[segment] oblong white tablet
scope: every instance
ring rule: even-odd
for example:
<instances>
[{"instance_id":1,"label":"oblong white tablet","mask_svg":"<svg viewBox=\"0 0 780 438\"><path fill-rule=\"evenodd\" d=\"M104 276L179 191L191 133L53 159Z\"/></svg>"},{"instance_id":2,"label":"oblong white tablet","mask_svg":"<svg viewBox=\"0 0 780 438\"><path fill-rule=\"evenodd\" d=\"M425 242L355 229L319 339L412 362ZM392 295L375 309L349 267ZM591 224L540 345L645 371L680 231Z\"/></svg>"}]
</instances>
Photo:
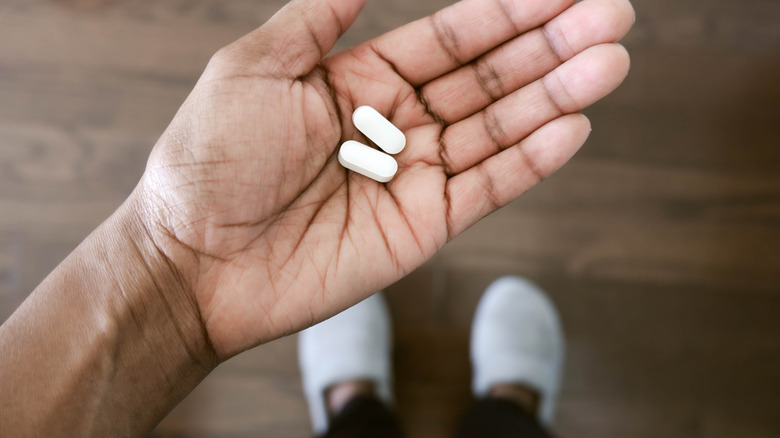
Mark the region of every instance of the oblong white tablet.
<instances>
[{"instance_id":1,"label":"oblong white tablet","mask_svg":"<svg viewBox=\"0 0 780 438\"><path fill-rule=\"evenodd\" d=\"M383 183L391 180L399 169L396 160L389 155L356 141L350 140L343 143L340 148L338 157L340 164L346 168Z\"/></svg>"},{"instance_id":2,"label":"oblong white tablet","mask_svg":"<svg viewBox=\"0 0 780 438\"><path fill-rule=\"evenodd\" d=\"M406 144L406 140L405 136L399 129L372 107L368 106L361 106L353 112L352 120L355 127L373 142L378 145L381 149L390 154L396 154L402 151Z\"/></svg>"}]
</instances>

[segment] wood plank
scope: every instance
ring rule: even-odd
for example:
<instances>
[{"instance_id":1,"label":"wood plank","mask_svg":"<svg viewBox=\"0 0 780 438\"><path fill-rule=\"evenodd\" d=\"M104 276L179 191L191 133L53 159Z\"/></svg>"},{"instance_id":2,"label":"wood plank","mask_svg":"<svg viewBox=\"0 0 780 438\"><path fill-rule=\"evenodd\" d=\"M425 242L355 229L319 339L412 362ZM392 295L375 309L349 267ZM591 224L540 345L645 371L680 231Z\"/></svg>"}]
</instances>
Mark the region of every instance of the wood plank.
<instances>
[{"instance_id":1,"label":"wood plank","mask_svg":"<svg viewBox=\"0 0 780 438\"><path fill-rule=\"evenodd\" d=\"M451 437L461 413L469 404L468 329L482 290L496 277L507 273L530 276L548 291L560 309L569 339L568 362L556 430L560 436L779 437L780 347L775 339L780 327L780 274L775 257L780 243L780 103L779 2L772 0L634 0L638 21L624 43L632 54L632 73L618 91L586 112L595 128L586 146L568 166L520 199L463 234L433 260L386 290L394 319L396 386L399 414L409 437ZM214 51L266 21L285 1L166 0L139 2L96 0L7 0L0 3L0 321L4 320L45 275L129 194L143 171L148 153L195 82ZM309 428L295 357L294 336L246 352L222 365L155 430L152 436L307 436ZM345 48L441 8L452 1L394 0L368 3L362 15L336 47Z\"/></svg>"}]
</instances>

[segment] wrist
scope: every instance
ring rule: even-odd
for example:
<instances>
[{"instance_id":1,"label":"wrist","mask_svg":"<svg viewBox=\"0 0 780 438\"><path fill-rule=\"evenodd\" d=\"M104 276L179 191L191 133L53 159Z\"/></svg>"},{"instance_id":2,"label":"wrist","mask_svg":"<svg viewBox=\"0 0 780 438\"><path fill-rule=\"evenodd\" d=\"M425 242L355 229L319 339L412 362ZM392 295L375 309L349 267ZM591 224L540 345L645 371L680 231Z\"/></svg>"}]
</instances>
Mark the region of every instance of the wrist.
<instances>
[{"instance_id":1,"label":"wrist","mask_svg":"<svg viewBox=\"0 0 780 438\"><path fill-rule=\"evenodd\" d=\"M76 254L84 265L92 265L98 279L102 273L108 285L104 290L106 306L94 310L113 324L99 349L113 352L114 382L112 386L120 397L106 400L107 408L121 412L134 412L142 432L147 433L179 402L217 366L219 362L202 321L198 305L189 282L171 258L159 235L146 224L137 194L133 193L121 207L85 241ZM116 426L106 425L109 429Z\"/></svg>"},{"instance_id":2,"label":"wrist","mask_svg":"<svg viewBox=\"0 0 780 438\"><path fill-rule=\"evenodd\" d=\"M193 365L209 371L217 365L218 360L202 319L191 278L197 278L183 268L187 263L181 259L186 255L177 252L177 246L145 217L145 209L135 191L109 220L96 233L105 233L105 238L99 239L98 245L105 246L102 250L113 254L103 259L106 269L110 272L122 293L117 297L122 302L117 305L124 310L120 318L125 319L131 318L143 330L148 327L159 333L147 333L156 336L162 335L170 342L176 343L187 353Z\"/></svg>"},{"instance_id":3,"label":"wrist","mask_svg":"<svg viewBox=\"0 0 780 438\"><path fill-rule=\"evenodd\" d=\"M217 365L218 360L205 332L196 303L187 285L138 217L136 199L132 196L121 208L97 229L56 268L0 328L0 387L3 395L0 399L0 435L114 436L146 434Z\"/></svg>"}]
</instances>

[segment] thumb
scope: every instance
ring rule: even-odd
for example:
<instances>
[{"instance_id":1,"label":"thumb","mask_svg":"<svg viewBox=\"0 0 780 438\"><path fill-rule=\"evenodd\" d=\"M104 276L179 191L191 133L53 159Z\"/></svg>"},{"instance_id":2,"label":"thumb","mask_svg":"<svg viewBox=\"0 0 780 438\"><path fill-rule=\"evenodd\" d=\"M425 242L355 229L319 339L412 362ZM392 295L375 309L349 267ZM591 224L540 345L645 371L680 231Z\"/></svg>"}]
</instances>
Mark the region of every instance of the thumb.
<instances>
[{"instance_id":1,"label":"thumb","mask_svg":"<svg viewBox=\"0 0 780 438\"><path fill-rule=\"evenodd\" d=\"M225 48L236 59L253 61L253 68L262 74L293 79L307 75L331 49L338 39L353 23L367 0L293 0L280 10L264 25Z\"/></svg>"}]
</instances>

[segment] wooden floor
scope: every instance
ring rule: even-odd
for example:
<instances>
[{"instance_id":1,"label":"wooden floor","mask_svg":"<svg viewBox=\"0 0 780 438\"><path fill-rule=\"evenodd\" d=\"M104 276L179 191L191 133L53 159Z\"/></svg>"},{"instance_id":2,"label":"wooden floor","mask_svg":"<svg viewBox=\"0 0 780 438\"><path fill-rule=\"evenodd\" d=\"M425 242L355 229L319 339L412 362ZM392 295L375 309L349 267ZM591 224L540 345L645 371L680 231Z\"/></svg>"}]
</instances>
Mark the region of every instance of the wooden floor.
<instances>
[{"instance_id":1,"label":"wooden floor","mask_svg":"<svg viewBox=\"0 0 780 438\"><path fill-rule=\"evenodd\" d=\"M595 128L584 150L565 168L519 200L470 229L426 265L388 290L395 322L397 397L400 414L409 437L450 437L460 412L469 404L468 328L480 293L497 275L514 274L530 277L548 290L560 309L568 337L568 362L555 430L563 437L780 437L780 109L780 2L773 0L635 0L639 22L625 41L633 60L631 76L619 91L587 112ZM140 176L149 150L189 91L214 50L263 23L283 2L279 0L3 0L0 4L0 322L6 318L46 274L125 198ZM220 367L155 430L155 437L303 437L309 427L296 364L294 336L242 354ZM340 45L349 46L446 5L444 0L373 0Z\"/></svg>"}]
</instances>

